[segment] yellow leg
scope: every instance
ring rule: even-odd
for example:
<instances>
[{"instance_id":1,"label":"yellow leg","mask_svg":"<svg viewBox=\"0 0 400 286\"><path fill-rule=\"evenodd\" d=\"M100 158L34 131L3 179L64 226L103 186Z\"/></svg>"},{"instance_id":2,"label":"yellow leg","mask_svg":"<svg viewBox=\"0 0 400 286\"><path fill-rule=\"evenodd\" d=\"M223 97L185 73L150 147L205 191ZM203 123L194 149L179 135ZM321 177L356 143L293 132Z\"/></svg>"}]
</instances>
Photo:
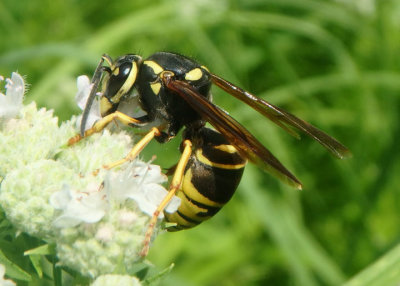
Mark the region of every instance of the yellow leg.
<instances>
[{"instance_id":1,"label":"yellow leg","mask_svg":"<svg viewBox=\"0 0 400 286\"><path fill-rule=\"evenodd\" d=\"M74 144L78 142L85 137L87 137L93 134L101 131L112 121L116 119L120 121L122 123L126 125L140 125L143 123L119 111L115 112L110 114L104 117L100 120L95 123L93 127L85 131L84 135L82 138L81 134L77 134L77 135L69 139L68 144L69 146Z\"/></svg>"},{"instance_id":2,"label":"yellow leg","mask_svg":"<svg viewBox=\"0 0 400 286\"><path fill-rule=\"evenodd\" d=\"M153 127L140 141L135 144L135 145L125 158L103 166L103 168L108 169L110 169L120 165L128 161L131 161L137 157L137 156L147 145L155 136L157 136L161 135L160 131L155 127Z\"/></svg>"},{"instance_id":3,"label":"yellow leg","mask_svg":"<svg viewBox=\"0 0 400 286\"><path fill-rule=\"evenodd\" d=\"M143 257L147 255L148 253L152 235L159 215L164 209L173 197L179 188L181 184L186 167L189 159L192 152L192 143L188 140L183 141L184 150L180 159L178 163L173 177L170 186L169 192L159 205L153 214L147 229L143 243L143 248L140 254Z\"/></svg>"}]
</instances>

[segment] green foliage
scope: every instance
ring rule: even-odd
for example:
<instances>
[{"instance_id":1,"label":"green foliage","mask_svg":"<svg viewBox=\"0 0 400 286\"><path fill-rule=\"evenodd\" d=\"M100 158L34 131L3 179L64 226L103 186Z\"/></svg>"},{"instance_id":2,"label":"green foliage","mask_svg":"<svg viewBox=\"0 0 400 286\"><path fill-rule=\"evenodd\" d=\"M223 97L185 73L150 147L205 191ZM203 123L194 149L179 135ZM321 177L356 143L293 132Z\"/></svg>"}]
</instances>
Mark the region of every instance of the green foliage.
<instances>
[{"instance_id":1,"label":"green foliage","mask_svg":"<svg viewBox=\"0 0 400 286\"><path fill-rule=\"evenodd\" d=\"M341 141L351 149L353 157L344 161L336 160L309 138L297 141L247 107L214 88L214 99L255 134L303 183L304 191L293 190L252 166L247 169L240 187L233 199L216 217L193 230L162 235L155 241L149 259L161 270L175 262L175 266L162 285L339 285L366 269L347 285L399 285L400 274L389 271L399 265L398 244L400 240L399 218L400 126L400 4L398 0L375 1L272 0L120 1L21 1L3 0L0 4L0 74L7 76L15 70L27 75L27 81L31 84L28 101L34 100L41 106L51 107L62 120L78 112L74 102L75 80L78 75L92 73L102 52L116 56L127 53L139 53L146 57L158 50L175 51L195 58L215 73L316 125ZM158 153L157 163L169 168L177 157L178 139L166 145L152 144L146 151L144 158ZM22 268L24 272L36 273L27 256ZM380 267L369 266L386 252ZM389 275L391 280L378 280Z\"/></svg>"}]
</instances>

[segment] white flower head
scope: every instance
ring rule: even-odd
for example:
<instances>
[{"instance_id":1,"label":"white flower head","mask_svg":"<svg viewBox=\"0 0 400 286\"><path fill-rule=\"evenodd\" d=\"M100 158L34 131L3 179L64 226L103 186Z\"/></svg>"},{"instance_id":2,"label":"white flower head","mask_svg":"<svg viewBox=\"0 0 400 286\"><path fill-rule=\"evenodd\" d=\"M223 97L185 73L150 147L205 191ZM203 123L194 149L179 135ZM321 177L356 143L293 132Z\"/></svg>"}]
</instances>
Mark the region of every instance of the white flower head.
<instances>
[{"instance_id":1,"label":"white flower head","mask_svg":"<svg viewBox=\"0 0 400 286\"><path fill-rule=\"evenodd\" d=\"M119 221L118 221L120 225L124 226L129 225L135 222L138 218L138 214L137 214L134 212L125 210L121 210L119 213Z\"/></svg>"},{"instance_id":2,"label":"white flower head","mask_svg":"<svg viewBox=\"0 0 400 286\"><path fill-rule=\"evenodd\" d=\"M92 183L85 191L80 191L72 190L68 185L64 185L61 190L53 194L50 198L50 203L54 208L62 211L62 215L55 219L54 224L57 227L62 227L62 228L75 226L81 223L95 223L101 220L105 214L108 206L103 189Z\"/></svg>"},{"instance_id":3,"label":"white flower head","mask_svg":"<svg viewBox=\"0 0 400 286\"><path fill-rule=\"evenodd\" d=\"M135 160L127 169L120 173L108 175L105 180L105 190L108 196L120 202L130 199L134 200L137 204L140 210L151 217L158 206L168 193L166 189L159 184L167 180L166 176L161 172L161 168L159 166L137 160ZM180 204L180 200L178 197L174 197L167 206L165 210L170 213L175 212ZM159 218L163 218L163 213L160 213Z\"/></svg>"},{"instance_id":4,"label":"white flower head","mask_svg":"<svg viewBox=\"0 0 400 286\"><path fill-rule=\"evenodd\" d=\"M105 226L101 226L97 231L95 235L96 239L98 239L98 240L106 243L107 242L111 242L113 238L114 234L114 230L112 226L110 225L103 225Z\"/></svg>"},{"instance_id":5,"label":"white flower head","mask_svg":"<svg viewBox=\"0 0 400 286\"><path fill-rule=\"evenodd\" d=\"M11 79L7 78L5 87L6 89L6 95L0 93L0 118L12 118L16 116L19 112L23 105L22 104L23 98L25 91L25 85L23 77L14 71L11 76ZM2 77L0 80L4 80Z\"/></svg>"},{"instance_id":6,"label":"white flower head","mask_svg":"<svg viewBox=\"0 0 400 286\"><path fill-rule=\"evenodd\" d=\"M0 285L3 286L14 286L17 284L14 281L6 279L4 279L5 271L6 270L4 265L0 264Z\"/></svg>"},{"instance_id":7,"label":"white flower head","mask_svg":"<svg viewBox=\"0 0 400 286\"><path fill-rule=\"evenodd\" d=\"M77 78L77 86L78 90L75 99L80 109L84 110L90 93L93 87L93 84L91 84L89 79L86 75L82 75ZM97 120L101 119L100 106L99 100L97 96L93 102L89 111L88 117L86 123L85 130L90 129ZM81 118L82 120L82 115L78 117L77 124L80 125L76 127L80 128Z\"/></svg>"},{"instance_id":8,"label":"white flower head","mask_svg":"<svg viewBox=\"0 0 400 286\"><path fill-rule=\"evenodd\" d=\"M111 133L107 130L84 139L81 143L67 147L68 140L76 134L76 117L59 125L58 120L51 111L37 108L34 102L24 106L22 102L26 86L21 76L13 72L11 79L6 79L6 95L0 94L0 186L0 208L18 233L25 233L54 245L59 265L64 265L77 271L82 275L94 278L105 273L126 274L126 270L133 269L142 261L141 253L150 216L168 192L160 184L166 182L166 176L162 174L160 167L147 163L134 161L108 171L100 167L123 158L132 148L131 136L124 131ZM77 102L83 110L92 87L87 77L79 77ZM94 100L87 123L89 127L100 118L98 99ZM133 96L131 106L125 101L131 98L124 98L121 105L129 111L134 111L137 98ZM107 283L103 285L130 285L125 282L140 283L126 275L123 282ZM16 285L12 281L3 279L4 267L0 266L0 285ZM167 208L167 212L177 209L179 199L175 199ZM154 227L156 234L160 225Z\"/></svg>"},{"instance_id":9,"label":"white flower head","mask_svg":"<svg viewBox=\"0 0 400 286\"><path fill-rule=\"evenodd\" d=\"M126 275L106 274L108 275L103 275L98 277L91 285L92 286L100 286L117 285L134 286L138 286L142 285L139 280L135 277L129 276L130 275Z\"/></svg>"}]
</instances>

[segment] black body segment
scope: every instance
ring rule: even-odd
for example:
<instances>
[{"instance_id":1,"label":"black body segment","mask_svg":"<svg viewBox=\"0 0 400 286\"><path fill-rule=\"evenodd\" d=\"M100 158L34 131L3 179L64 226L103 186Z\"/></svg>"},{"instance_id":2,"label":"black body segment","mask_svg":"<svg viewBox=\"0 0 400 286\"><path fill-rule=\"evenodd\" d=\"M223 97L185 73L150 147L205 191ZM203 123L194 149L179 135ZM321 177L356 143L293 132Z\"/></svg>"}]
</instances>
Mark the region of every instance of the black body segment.
<instances>
[{"instance_id":1,"label":"black body segment","mask_svg":"<svg viewBox=\"0 0 400 286\"><path fill-rule=\"evenodd\" d=\"M175 231L193 227L215 215L231 198L237 188L240 181L246 164L246 160L238 152L221 134L209 128L204 127L194 132L191 130L187 130L184 137L192 142L193 146L192 154L186 167L181 187L176 195L181 198L181 204L177 212L171 214L165 213L166 221L176 223L176 225L168 228L168 231Z\"/></svg>"},{"instance_id":2,"label":"black body segment","mask_svg":"<svg viewBox=\"0 0 400 286\"><path fill-rule=\"evenodd\" d=\"M175 78L188 81L199 94L206 98L210 98L211 78L210 73L193 60L184 56L165 52L159 52L154 54L144 61L140 68L135 86L138 90L140 103L143 110L147 112L150 120L160 120L166 124L165 131L169 137L175 136L182 127L201 121L201 116L197 113L177 94L167 88L161 78L164 72L172 72ZM197 76L192 77L193 80L187 80L187 76L193 71Z\"/></svg>"}]
</instances>

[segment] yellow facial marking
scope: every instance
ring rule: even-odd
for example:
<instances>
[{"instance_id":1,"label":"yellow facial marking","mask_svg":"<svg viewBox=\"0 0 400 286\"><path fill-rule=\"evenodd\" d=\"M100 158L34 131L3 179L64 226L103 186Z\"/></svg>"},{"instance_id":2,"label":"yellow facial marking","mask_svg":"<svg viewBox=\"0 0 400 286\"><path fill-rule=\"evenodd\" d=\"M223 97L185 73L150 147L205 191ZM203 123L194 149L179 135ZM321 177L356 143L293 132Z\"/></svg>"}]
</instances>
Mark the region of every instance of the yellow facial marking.
<instances>
[{"instance_id":1,"label":"yellow facial marking","mask_svg":"<svg viewBox=\"0 0 400 286\"><path fill-rule=\"evenodd\" d=\"M204 164L214 167L220 168L223 169L239 169L244 168L247 162L245 161L244 163L240 164L228 164L216 163L211 161L202 154L202 150L200 149L196 151L196 157L198 160Z\"/></svg>"},{"instance_id":2,"label":"yellow facial marking","mask_svg":"<svg viewBox=\"0 0 400 286\"><path fill-rule=\"evenodd\" d=\"M200 68L196 68L192 70L185 74L185 78L186 80L195 81L201 79L201 78L203 74Z\"/></svg>"},{"instance_id":3,"label":"yellow facial marking","mask_svg":"<svg viewBox=\"0 0 400 286\"><path fill-rule=\"evenodd\" d=\"M232 154L237 152L237 150L234 146L226 144L222 144L220 145L212 147L219 150L220 150L224 152Z\"/></svg>"},{"instance_id":4,"label":"yellow facial marking","mask_svg":"<svg viewBox=\"0 0 400 286\"><path fill-rule=\"evenodd\" d=\"M120 67L115 68L113 71L113 75L118 76L120 71L119 68Z\"/></svg>"},{"instance_id":5,"label":"yellow facial marking","mask_svg":"<svg viewBox=\"0 0 400 286\"><path fill-rule=\"evenodd\" d=\"M153 61L145 61L142 63L150 67L151 69L152 67L153 72L157 75L159 74L164 70L160 65Z\"/></svg>"},{"instance_id":6,"label":"yellow facial marking","mask_svg":"<svg viewBox=\"0 0 400 286\"><path fill-rule=\"evenodd\" d=\"M112 108L112 104L109 102L107 98L103 97L100 100L100 110L102 117L103 117L108 114L108 111Z\"/></svg>"},{"instance_id":7,"label":"yellow facial marking","mask_svg":"<svg viewBox=\"0 0 400 286\"><path fill-rule=\"evenodd\" d=\"M157 82L155 83L151 83L151 85L150 85L152 90L154 94L158 95L161 88L161 83Z\"/></svg>"}]
</instances>

